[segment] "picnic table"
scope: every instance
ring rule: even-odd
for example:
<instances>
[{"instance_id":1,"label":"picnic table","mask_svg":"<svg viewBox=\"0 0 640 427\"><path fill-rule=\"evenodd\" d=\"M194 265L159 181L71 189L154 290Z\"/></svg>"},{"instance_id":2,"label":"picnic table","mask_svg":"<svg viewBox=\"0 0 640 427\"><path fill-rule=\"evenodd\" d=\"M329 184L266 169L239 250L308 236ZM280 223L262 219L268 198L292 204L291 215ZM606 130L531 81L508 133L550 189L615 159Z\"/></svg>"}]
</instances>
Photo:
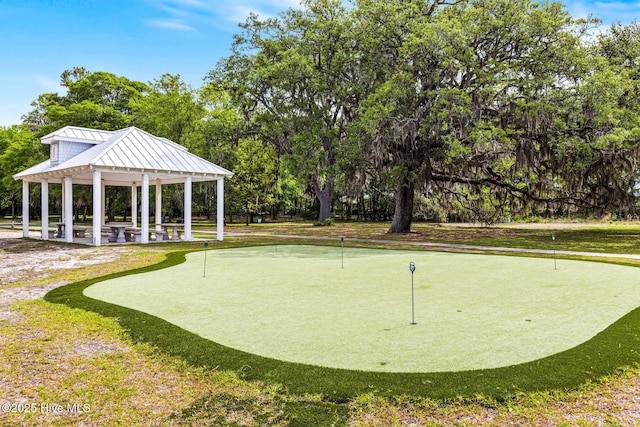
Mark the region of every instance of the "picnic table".
<instances>
[{"instance_id":1,"label":"picnic table","mask_svg":"<svg viewBox=\"0 0 640 427\"><path fill-rule=\"evenodd\" d=\"M118 243L126 243L125 233L125 229L130 228L134 225L128 222L109 222L111 223L104 224L111 229L111 235L108 241L114 241Z\"/></svg>"}]
</instances>

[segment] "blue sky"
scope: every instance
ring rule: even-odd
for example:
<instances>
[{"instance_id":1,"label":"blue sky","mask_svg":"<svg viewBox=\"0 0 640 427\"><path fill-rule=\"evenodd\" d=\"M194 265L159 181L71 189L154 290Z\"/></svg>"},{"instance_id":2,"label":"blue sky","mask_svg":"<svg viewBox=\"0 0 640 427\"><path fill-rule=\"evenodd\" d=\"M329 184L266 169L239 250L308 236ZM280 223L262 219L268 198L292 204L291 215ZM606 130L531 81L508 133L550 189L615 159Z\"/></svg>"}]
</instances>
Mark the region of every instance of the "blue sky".
<instances>
[{"instance_id":1,"label":"blue sky","mask_svg":"<svg viewBox=\"0 0 640 427\"><path fill-rule=\"evenodd\" d=\"M138 81L149 82L165 73L178 74L194 87L200 87L203 78L215 65L218 59L228 55L233 35L238 32L238 25L252 11L264 16L272 16L287 8L298 5L298 0L10 0L0 0L0 111L0 126L19 124L21 116L32 110L30 104L40 94L48 92L62 92L59 82L61 72L79 65L91 71L106 71ZM616 0L566 0L567 9L577 18L592 14L608 24L640 19L640 1Z\"/></svg>"}]
</instances>

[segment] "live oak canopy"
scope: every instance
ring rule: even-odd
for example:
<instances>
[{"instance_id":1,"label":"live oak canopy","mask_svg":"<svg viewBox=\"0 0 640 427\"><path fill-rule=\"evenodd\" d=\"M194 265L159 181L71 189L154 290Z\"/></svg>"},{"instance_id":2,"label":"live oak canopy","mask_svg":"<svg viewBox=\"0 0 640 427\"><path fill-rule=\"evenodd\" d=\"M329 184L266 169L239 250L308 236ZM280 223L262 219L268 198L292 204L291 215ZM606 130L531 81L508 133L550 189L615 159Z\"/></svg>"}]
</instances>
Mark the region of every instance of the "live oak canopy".
<instances>
[{"instance_id":1,"label":"live oak canopy","mask_svg":"<svg viewBox=\"0 0 640 427\"><path fill-rule=\"evenodd\" d=\"M303 10L291 10L266 21L252 15L242 27L244 32L236 37L233 54L221 62L209 78L228 89L256 131L294 159L299 171L312 184L320 204L320 220L327 217L336 180L343 179L363 185L372 180L392 182L396 204L390 232L410 231L415 194L437 198L444 204L473 212L481 221L492 222L505 215L526 211L533 202L551 208L618 208L630 204L635 183L638 134L638 116L621 110L621 96L638 101L632 77L617 70L598 50L587 47L584 36L593 22L573 19L560 3L540 3L526 0L454 1L402 1L356 0L346 5L336 0L305 1ZM637 111L637 102L627 102L623 107ZM606 87L605 81L615 82L616 89Z\"/></svg>"}]
</instances>

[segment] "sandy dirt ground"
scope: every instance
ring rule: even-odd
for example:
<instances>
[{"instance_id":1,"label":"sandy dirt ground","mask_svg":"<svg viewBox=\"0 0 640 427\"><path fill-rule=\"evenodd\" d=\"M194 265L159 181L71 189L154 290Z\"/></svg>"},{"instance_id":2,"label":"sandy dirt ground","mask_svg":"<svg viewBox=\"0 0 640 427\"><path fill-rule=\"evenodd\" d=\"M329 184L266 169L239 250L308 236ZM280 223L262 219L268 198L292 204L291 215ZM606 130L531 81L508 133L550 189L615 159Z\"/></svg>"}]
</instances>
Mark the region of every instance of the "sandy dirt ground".
<instances>
[{"instance_id":1,"label":"sandy dirt ground","mask_svg":"<svg viewBox=\"0 0 640 427\"><path fill-rule=\"evenodd\" d=\"M137 250L133 246L121 245L97 247L44 242L22 239L21 232L0 230L0 322L3 328L0 338L0 404L0 426L43 426L80 425L88 427L126 425L178 425L167 420L203 393L208 385L204 379L147 356L146 352L114 337L110 333L90 325L77 325L69 331L47 328L46 319L55 309L36 304L15 308L15 302L41 299L50 289L67 284L65 280L83 275L75 271L71 274L63 274L70 270L105 263L118 266ZM66 405L81 400L83 409L53 412L41 408L48 403ZM30 404L31 412L7 410L11 404ZM72 324L80 315L67 313L67 317ZM90 385L86 382L86 378L93 378Z\"/></svg>"},{"instance_id":2,"label":"sandy dirt ground","mask_svg":"<svg viewBox=\"0 0 640 427\"><path fill-rule=\"evenodd\" d=\"M52 280L45 285L30 284L44 278L53 277L62 270L116 261L132 251L125 246L101 247L60 245L55 243L45 243L34 245L31 241L23 239L20 231L14 231L0 230L0 308L15 301L42 298L49 290L67 283ZM21 282L24 286L11 286Z\"/></svg>"}]
</instances>

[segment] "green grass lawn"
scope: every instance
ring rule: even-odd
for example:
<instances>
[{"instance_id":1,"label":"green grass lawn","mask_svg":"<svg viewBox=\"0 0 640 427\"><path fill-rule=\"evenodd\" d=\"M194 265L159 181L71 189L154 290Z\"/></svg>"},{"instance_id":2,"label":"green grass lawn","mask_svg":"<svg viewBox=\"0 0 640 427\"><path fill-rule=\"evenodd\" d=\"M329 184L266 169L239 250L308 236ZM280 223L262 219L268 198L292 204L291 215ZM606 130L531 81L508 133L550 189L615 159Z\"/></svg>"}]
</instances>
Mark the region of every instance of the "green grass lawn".
<instances>
[{"instance_id":1,"label":"green grass lawn","mask_svg":"<svg viewBox=\"0 0 640 427\"><path fill-rule=\"evenodd\" d=\"M286 222L284 223L271 223L253 224L247 227L242 224L231 224L226 227L224 231L271 234L317 236L378 239L438 243L453 243L488 246L539 249L552 249L553 245L551 235L556 234L555 247L560 250L617 253L640 253L640 223L633 222L607 223L593 223L575 224L563 222L529 225L527 229L516 224L503 224L487 227L452 224L435 224L415 222L412 226L412 233L404 234L386 234L390 223L378 222L340 222L328 227L315 227L311 222ZM195 225L194 229L205 229L210 228L207 223Z\"/></svg>"},{"instance_id":2,"label":"green grass lawn","mask_svg":"<svg viewBox=\"0 0 640 427\"><path fill-rule=\"evenodd\" d=\"M204 277L204 252L189 253L186 262L167 269L103 281L84 290L87 296L152 314L205 338L235 349L279 360L336 368L386 372L436 372L487 369L524 363L552 355L583 343L632 310L640 305L640 269L601 263L561 260L556 271L553 259L414 251L346 248L344 268L339 247L290 245L208 251L208 275ZM408 268L409 261L416 262L415 289L416 325L411 325L411 275Z\"/></svg>"}]
</instances>

